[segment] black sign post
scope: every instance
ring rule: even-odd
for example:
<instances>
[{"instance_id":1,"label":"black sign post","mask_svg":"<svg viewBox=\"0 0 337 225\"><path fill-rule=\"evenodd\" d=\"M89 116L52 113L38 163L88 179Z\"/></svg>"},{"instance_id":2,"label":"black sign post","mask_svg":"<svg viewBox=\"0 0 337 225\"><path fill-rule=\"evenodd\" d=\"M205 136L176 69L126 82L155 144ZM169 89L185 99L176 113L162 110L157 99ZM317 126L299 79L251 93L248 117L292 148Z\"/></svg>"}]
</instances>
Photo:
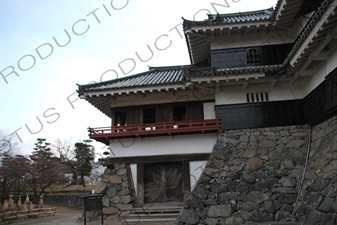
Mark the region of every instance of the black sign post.
<instances>
[{"instance_id":1,"label":"black sign post","mask_svg":"<svg viewBox=\"0 0 337 225\"><path fill-rule=\"evenodd\" d=\"M102 199L103 195L99 194L91 194L89 195L84 195L80 196L83 197L84 201L84 225L86 225L86 211L99 211L101 216L101 225L103 225L103 216L102 203Z\"/></svg>"}]
</instances>

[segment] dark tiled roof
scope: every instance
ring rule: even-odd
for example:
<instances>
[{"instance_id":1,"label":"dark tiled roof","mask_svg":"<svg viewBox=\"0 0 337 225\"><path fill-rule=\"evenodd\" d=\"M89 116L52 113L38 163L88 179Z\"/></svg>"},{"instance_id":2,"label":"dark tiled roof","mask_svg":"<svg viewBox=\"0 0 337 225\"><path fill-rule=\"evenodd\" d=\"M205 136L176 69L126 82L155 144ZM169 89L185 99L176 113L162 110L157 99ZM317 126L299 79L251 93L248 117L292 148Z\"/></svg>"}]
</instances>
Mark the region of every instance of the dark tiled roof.
<instances>
[{"instance_id":1,"label":"dark tiled roof","mask_svg":"<svg viewBox=\"0 0 337 225\"><path fill-rule=\"evenodd\" d=\"M330 0L324 0L311 17L309 21L305 26L298 37L294 42L294 46L282 64L277 66L279 73L283 73L290 68L289 66L289 62L304 42L313 28L316 23L321 19L321 17L329 7L328 6L334 1ZM231 14L223 14L225 15L220 14L214 15L215 14L208 15L208 20L202 21L190 21L184 20L184 29L186 29L186 25L188 26L192 25L213 24L219 23L223 24L228 23L237 23L246 21L255 15L262 15L262 11L249 12L245 13L248 14L241 17L237 15L239 13ZM274 20L274 16L274 12L280 8L280 1L278 1L275 11L271 9L263 10L267 13L265 17L261 16L260 18L261 20ZM242 73L246 71L246 67L244 68L239 68L227 69L225 70L227 74L235 74ZM188 39L185 34L186 39L187 43L187 46L190 46ZM274 67L267 66L266 69L268 70L272 68L275 69ZM192 49L188 48L190 55L191 59L191 50ZM327 31L322 29L321 33ZM268 14L270 15L269 19L268 18ZM253 68L258 68L257 66ZM273 13L269 13L272 11Z\"/></svg>"},{"instance_id":2,"label":"dark tiled roof","mask_svg":"<svg viewBox=\"0 0 337 225\"><path fill-rule=\"evenodd\" d=\"M87 91L99 91L120 89L153 86L157 86L171 84L184 84L189 77L212 76L219 76L231 74L253 73L260 72L279 72L280 74L284 73L288 66L291 59L303 43L314 26L324 13L328 7L332 0L324 0L321 5L316 11L310 19L295 42L294 46L282 64L277 65L246 67L222 69L218 69L213 67L199 68L189 65L165 67L149 67L149 71L134 75L94 84L84 85L79 85L78 91L80 94ZM227 18L235 18L239 21L238 13L233 14L226 14L226 16L231 15ZM254 12L244 13L250 18L258 12ZM209 18L214 18L214 15L209 15ZM260 18L266 19L269 17L261 17ZM210 19L205 21L205 23L209 22ZM245 20L242 16L241 21ZM326 32L325 28L323 32ZM269 18L271 18L271 14ZM246 21L248 21L247 17Z\"/></svg>"},{"instance_id":3,"label":"dark tiled roof","mask_svg":"<svg viewBox=\"0 0 337 225\"><path fill-rule=\"evenodd\" d=\"M294 55L306 39L314 26L321 18L321 17L325 12L332 0L325 0L325 1L321 3L321 5L315 12L311 17L309 21L304 28L301 33L296 40L293 48L288 55L284 61L282 66L284 70L286 66L287 66L289 62Z\"/></svg>"},{"instance_id":4,"label":"dark tiled roof","mask_svg":"<svg viewBox=\"0 0 337 225\"><path fill-rule=\"evenodd\" d=\"M232 75L246 73L268 72L275 72L280 70L282 66L283 65L267 65L263 66L258 66L244 67L232 68L222 69L218 69L214 67L202 68L198 69L194 68L187 69L189 70L189 72L186 76L187 78L192 77L214 76Z\"/></svg>"},{"instance_id":5,"label":"dark tiled roof","mask_svg":"<svg viewBox=\"0 0 337 225\"><path fill-rule=\"evenodd\" d=\"M208 19L207 19L203 21L193 21L187 20L183 18L183 26L186 30L190 28L190 26L197 25L204 25L225 24L232 24L248 22L265 21L273 21L274 19L274 12L273 7L269 9L255 11L238 13L226 14L208 14Z\"/></svg>"},{"instance_id":6,"label":"dark tiled roof","mask_svg":"<svg viewBox=\"0 0 337 225\"><path fill-rule=\"evenodd\" d=\"M98 91L120 89L129 88L133 88L151 86L174 84L184 83L186 70L190 66L174 66L170 67L149 67L149 71L125 77L98 83L85 85L78 85L80 94L84 91Z\"/></svg>"}]
</instances>

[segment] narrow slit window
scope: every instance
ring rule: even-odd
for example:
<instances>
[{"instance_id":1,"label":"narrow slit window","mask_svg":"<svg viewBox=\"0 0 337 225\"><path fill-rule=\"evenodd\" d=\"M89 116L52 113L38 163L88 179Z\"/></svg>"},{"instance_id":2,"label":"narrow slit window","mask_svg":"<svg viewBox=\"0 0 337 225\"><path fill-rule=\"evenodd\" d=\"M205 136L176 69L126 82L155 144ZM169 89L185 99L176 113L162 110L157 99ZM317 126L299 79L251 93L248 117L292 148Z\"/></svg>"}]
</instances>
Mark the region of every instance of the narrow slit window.
<instances>
[{"instance_id":1,"label":"narrow slit window","mask_svg":"<svg viewBox=\"0 0 337 225\"><path fill-rule=\"evenodd\" d=\"M259 92L257 93L248 93L246 94L247 100L247 102L264 102L268 101L268 93L266 92Z\"/></svg>"}]
</instances>

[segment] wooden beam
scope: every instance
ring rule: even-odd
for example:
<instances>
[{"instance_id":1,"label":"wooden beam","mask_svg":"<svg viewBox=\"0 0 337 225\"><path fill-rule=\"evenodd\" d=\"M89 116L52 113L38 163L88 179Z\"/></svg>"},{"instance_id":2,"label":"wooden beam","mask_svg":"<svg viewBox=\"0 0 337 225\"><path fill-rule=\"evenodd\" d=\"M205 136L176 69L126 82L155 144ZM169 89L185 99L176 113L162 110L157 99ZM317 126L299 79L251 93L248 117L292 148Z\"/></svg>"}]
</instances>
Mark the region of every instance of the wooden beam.
<instances>
[{"instance_id":1,"label":"wooden beam","mask_svg":"<svg viewBox=\"0 0 337 225\"><path fill-rule=\"evenodd\" d=\"M244 81L242 85L242 90L246 90L248 86L248 81Z\"/></svg>"},{"instance_id":2,"label":"wooden beam","mask_svg":"<svg viewBox=\"0 0 337 225\"><path fill-rule=\"evenodd\" d=\"M140 156L134 157L136 156L117 157L113 157L104 159L104 164L105 166L115 164L134 164L145 163L166 162L189 161L199 161L208 160L210 156L210 153L195 153L191 154L185 154L165 155L158 155L144 156Z\"/></svg>"}]
</instances>

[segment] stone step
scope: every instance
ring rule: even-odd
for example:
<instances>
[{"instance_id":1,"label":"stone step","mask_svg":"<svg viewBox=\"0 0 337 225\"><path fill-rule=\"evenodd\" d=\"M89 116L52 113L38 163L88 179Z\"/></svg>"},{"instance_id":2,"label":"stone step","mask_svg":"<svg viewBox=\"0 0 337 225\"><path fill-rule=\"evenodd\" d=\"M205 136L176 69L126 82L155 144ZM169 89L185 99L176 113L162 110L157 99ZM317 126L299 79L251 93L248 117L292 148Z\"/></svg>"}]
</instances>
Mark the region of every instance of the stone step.
<instances>
[{"instance_id":1,"label":"stone step","mask_svg":"<svg viewBox=\"0 0 337 225\"><path fill-rule=\"evenodd\" d=\"M283 222L275 221L271 221L269 222L249 222L245 224L248 225L302 225L302 223L298 222Z\"/></svg>"},{"instance_id":2,"label":"stone step","mask_svg":"<svg viewBox=\"0 0 337 225\"><path fill-rule=\"evenodd\" d=\"M175 221L176 217L168 218L151 218L148 217L144 218L127 218L122 221L132 222L136 222L139 221L143 222L147 221L148 222L153 222L157 221L160 222L171 221Z\"/></svg>"},{"instance_id":3,"label":"stone step","mask_svg":"<svg viewBox=\"0 0 337 225\"><path fill-rule=\"evenodd\" d=\"M165 217L163 218L169 217L169 218L173 217L177 217L178 215L178 213L165 213L159 214L159 213L157 214L154 213L150 214L132 214L128 215L128 218L147 218L145 217L154 218L158 218Z\"/></svg>"},{"instance_id":4,"label":"stone step","mask_svg":"<svg viewBox=\"0 0 337 225\"><path fill-rule=\"evenodd\" d=\"M174 221L144 221L132 222L128 221L130 222L123 222L122 225L174 225Z\"/></svg>"},{"instance_id":5,"label":"stone step","mask_svg":"<svg viewBox=\"0 0 337 225\"><path fill-rule=\"evenodd\" d=\"M174 212L180 212L180 211L182 207L173 207L169 208L161 208L163 209L157 208L134 208L133 211L137 213L157 213Z\"/></svg>"},{"instance_id":6,"label":"stone step","mask_svg":"<svg viewBox=\"0 0 337 225\"><path fill-rule=\"evenodd\" d=\"M131 214L126 218L124 219L127 221L148 221L175 221L178 215L178 213L169 213L157 214L153 213L151 214Z\"/></svg>"},{"instance_id":7,"label":"stone step","mask_svg":"<svg viewBox=\"0 0 337 225\"><path fill-rule=\"evenodd\" d=\"M139 207L133 208L133 212L126 217L123 222L126 224L135 224L139 225L143 224L146 225L150 224L157 225L162 224L164 225L173 224L177 217L182 207L182 204L172 203L174 204L152 204L144 205L143 207Z\"/></svg>"},{"instance_id":8,"label":"stone step","mask_svg":"<svg viewBox=\"0 0 337 225\"><path fill-rule=\"evenodd\" d=\"M146 224L146 222L149 224L153 223L154 224L164 223L170 222L167 224L173 224L177 217L179 212L171 213L170 212L172 211L169 211L165 213L160 213L156 212L148 213L141 212L128 215L129 216L122 221L129 223L128 224L138 223L142 223Z\"/></svg>"},{"instance_id":9,"label":"stone step","mask_svg":"<svg viewBox=\"0 0 337 225\"><path fill-rule=\"evenodd\" d=\"M123 224L156 224L156 225L160 223L167 224L174 224L174 222L176 219L176 217L172 218L128 218L123 220Z\"/></svg>"}]
</instances>

